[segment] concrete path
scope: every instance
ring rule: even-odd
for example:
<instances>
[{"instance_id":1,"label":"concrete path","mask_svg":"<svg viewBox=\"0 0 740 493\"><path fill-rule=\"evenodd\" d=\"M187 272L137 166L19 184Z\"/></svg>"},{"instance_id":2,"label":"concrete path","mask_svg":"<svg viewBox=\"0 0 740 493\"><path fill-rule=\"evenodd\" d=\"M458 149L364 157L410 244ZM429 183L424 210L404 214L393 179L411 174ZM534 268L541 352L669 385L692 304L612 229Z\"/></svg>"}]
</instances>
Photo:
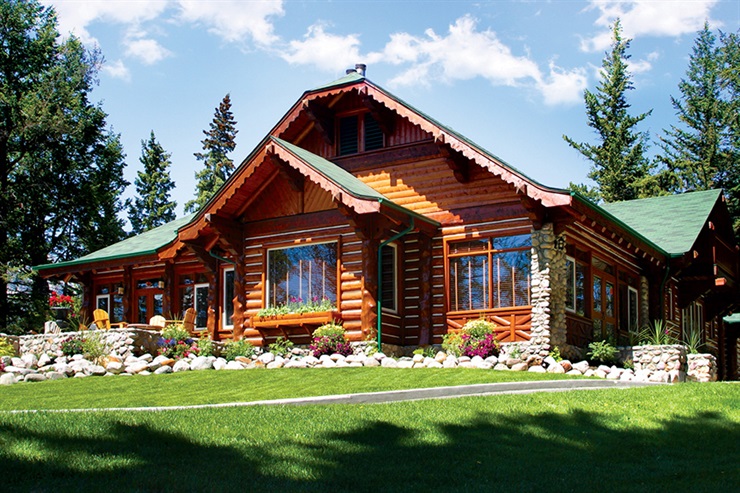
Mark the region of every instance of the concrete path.
<instances>
[{"instance_id":1,"label":"concrete path","mask_svg":"<svg viewBox=\"0 0 740 493\"><path fill-rule=\"evenodd\" d=\"M504 394L522 394L538 392L560 392L573 390L614 389L660 385L664 384L603 380L560 380L498 383L402 390L366 393L321 396L242 402L178 406L111 408L72 409L26 410L6 411L13 414L43 413L107 412L111 411L144 412L235 407L277 405L284 406L342 404L375 404L393 402Z\"/></svg>"}]
</instances>

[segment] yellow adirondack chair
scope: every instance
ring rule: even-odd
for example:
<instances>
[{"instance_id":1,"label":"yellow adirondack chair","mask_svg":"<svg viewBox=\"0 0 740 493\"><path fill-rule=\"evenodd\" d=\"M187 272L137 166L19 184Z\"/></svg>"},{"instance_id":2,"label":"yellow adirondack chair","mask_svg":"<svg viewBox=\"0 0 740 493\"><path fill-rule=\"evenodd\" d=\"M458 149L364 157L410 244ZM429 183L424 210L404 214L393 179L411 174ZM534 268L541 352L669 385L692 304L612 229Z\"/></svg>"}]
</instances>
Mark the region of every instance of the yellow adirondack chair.
<instances>
[{"instance_id":1,"label":"yellow adirondack chair","mask_svg":"<svg viewBox=\"0 0 740 493\"><path fill-rule=\"evenodd\" d=\"M186 310L184 316L183 323L183 328L188 331L191 335L196 335L195 324L196 317L196 313L195 309L191 307Z\"/></svg>"},{"instance_id":2,"label":"yellow adirondack chair","mask_svg":"<svg viewBox=\"0 0 740 493\"><path fill-rule=\"evenodd\" d=\"M156 315L149 320L149 325L153 328L157 328L164 329L167 323L166 319L162 316L160 315Z\"/></svg>"},{"instance_id":3,"label":"yellow adirondack chair","mask_svg":"<svg viewBox=\"0 0 740 493\"><path fill-rule=\"evenodd\" d=\"M110 330L111 327L121 328L126 326L126 322L111 323L108 313L102 309L96 309L93 313L93 322L99 330Z\"/></svg>"}]
</instances>

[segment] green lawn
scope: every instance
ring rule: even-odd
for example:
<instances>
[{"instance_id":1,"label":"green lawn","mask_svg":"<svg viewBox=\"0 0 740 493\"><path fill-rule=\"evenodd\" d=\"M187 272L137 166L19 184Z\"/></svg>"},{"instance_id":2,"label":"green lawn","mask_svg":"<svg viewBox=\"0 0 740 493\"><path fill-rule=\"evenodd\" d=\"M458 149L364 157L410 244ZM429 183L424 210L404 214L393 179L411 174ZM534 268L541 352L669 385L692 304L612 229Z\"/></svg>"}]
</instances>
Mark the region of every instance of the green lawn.
<instances>
[{"instance_id":1,"label":"green lawn","mask_svg":"<svg viewBox=\"0 0 740 493\"><path fill-rule=\"evenodd\" d=\"M149 413L120 412L0 414L0 480L4 491L456 491L595 491L734 491L740 486L737 458L740 454L740 384L716 383L450 399L374 405L282 406L190 410ZM302 371L296 381L291 372L234 372L276 390L285 379L315 386L313 372ZM328 386L336 388L336 379L356 380L364 390L378 384L371 380L388 378L385 371L360 373L319 370ZM138 392L146 378L104 379L117 388L109 392L128 402L135 399L119 395ZM438 378L475 378L406 370L401 373L410 385ZM77 381L66 381L62 384L24 386L46 392L47 387L77 399L80 394ZM279 389L283 396L305 395L299 386ZM167 379L161 379L158 394L173 392ZM218 371L224 386L234 378ZM0 389L0 399L4 408L8 389Z\"/></svg>"},{"instance_id":2,"label":"green lawn","mask_svg":"<svg viewBox=\"0 0 740 493\"><path fill-rule=\"evenodd\" d=\"M497 382L573 378L568 376L548 374L544 375L522 372L483 371L476 369L415 369L365 368L338 368L334 369L300 369L233 371L205 371L130 377L91 377L0 387L0 410L25 409L52 409L193 405L327 395Z\"/></svg>"}]
</instances>

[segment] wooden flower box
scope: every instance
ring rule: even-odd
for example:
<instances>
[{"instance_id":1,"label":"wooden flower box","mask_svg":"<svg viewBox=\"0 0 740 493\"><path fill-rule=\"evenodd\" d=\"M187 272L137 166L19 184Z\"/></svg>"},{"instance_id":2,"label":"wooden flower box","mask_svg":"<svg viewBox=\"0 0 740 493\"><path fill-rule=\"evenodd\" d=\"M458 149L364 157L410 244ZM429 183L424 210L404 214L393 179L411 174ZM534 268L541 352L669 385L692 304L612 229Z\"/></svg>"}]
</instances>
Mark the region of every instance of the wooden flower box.
<instances>
[{"instance_id":1,"label":"wooden flower box","mask_svg":"<svg viewBox=\"0 0 740 493\"><path fill-rule=\"evenodd\" d=\"M261 317L256 315L251 318L251 326L259 330L262 329L282 329L287 339L287 333L284 329L298 327L304 329L310 336L317 327L330 322L341 319L339 312L335 310L328 311L305 313L296 313Z\"/></svg>"}]
</instances>

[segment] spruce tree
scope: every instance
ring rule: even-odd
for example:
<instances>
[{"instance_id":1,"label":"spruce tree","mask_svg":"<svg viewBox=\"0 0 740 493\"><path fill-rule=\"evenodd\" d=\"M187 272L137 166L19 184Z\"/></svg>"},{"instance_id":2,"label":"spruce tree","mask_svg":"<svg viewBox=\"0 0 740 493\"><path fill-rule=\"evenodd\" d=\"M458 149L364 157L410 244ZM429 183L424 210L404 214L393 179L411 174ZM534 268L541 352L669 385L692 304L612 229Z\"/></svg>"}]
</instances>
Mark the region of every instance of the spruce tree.
<instances>
[{"instance_id":1,"label":"spruce tree","mask_svg":"<svg viewBox=\"0 0 740 493\"><path fill-rule=\"evenodd\" d=\"M203 161L204 166L201 171L196 172L196 198L186 203L185 212L194 212L204 206L229 177L234 169L234 163L227 155L235 149L236 144L234 140L237 132L235 126L236 122L231 111L230 95L226 94L216 111L209 130L202 132L207 136L202 142L204 152L194 154L198 161Z\"/></svg>"},{"instance_id":2,"label":"spruce tree","mask_svg":"<svg viewBox=\"0 0 740 493\"><path fill-rule=\"evenodd\" d=\"M727 124L726 133L727 155L726 168L721 185L724 189L728 200L728 206L733 219L736 238L740 239L740 32L727 34L721 33L721 53L722 59L721 82L726 103L726 112Z\"/></svg>"},{"instance_id":3,"label":"spruce tree","mask_svg":"<svg viewBox=\"0 0 740 493\"><path fill-rule=\"evenodd\" d=\"M596 132L599 140L599 144L579 143L564 135L563 137L569 145L583 154L592 164L588 177L596 182L598 195L602 200L609 202L639 198L646 195L647 182L651 180L649 162L644 155L647 147L648 135L638 131L634 128L653 111L633 116L629 114L630 105L626 99L626 92L633 87L627 65L630 40L622 39L620 20L614 23L611 49L604 57L600 74L601 78L595 93L587 90L584 94L588 123Z\"/></svg>"},{"instance_id":4,"label":"spruce tree","mask_svg":"<svg viewBox=\"0 0 740 493\"><path fill-rule=\"evenodd\" d=\"M135 181L137 196L129 206L128 211L133 233L138 234L171 221L175 219L176 202L170 199L170 192L175 186L168 169L171 165L171 154L166 152L156 138L152 129L149 139L141 142L142 154L139 160L145 168L138 172Z\"/></svg>"},{"instance_id":5,"label":"spruce tree","mask_svg":"<svg viewBox=\"0 0 740 493\"><path fill-rule=\"evenodd\" d=\"M723 171L727 168L728 156L723 141L725 137L725 129L728 123L727 114L728 106L722 97L721 77L722 61L721 51L716 44L716 39L705 22L704 28L699 32L689 59L689 63L685 78L682 78L678 85L681 96L670 98L679 120L679 125L672 125L661 139L662 154L658 158L675 177L670 191L677 192L692 190L707 190L721 185Z\"/></svg>"}]
</instances>

